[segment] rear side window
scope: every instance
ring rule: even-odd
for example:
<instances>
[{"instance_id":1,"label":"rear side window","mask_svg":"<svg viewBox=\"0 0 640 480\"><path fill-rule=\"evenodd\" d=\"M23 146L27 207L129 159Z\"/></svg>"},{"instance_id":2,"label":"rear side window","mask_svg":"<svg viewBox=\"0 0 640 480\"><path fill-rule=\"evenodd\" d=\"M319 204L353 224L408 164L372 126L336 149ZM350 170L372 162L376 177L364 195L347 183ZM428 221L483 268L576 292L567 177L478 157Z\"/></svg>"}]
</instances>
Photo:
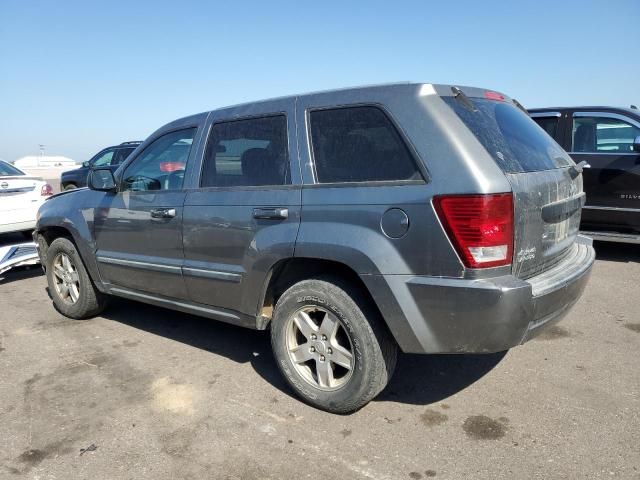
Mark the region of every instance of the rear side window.
<instances>
[{"instance_id":1,"label":"rear side window","mask_svg":"<svg viewBox=\"0 0 640 480\"><path fill-rule=\"evenodd\" d=\"M265 186L290 184L290 179L287 140L287 121L284 115L273 116L232 121L214 124L211 130L207 144L201 181L201 187Z\"/></svg>"},{"instance_id":2,"label":"rear side window","mask_svg":"<svg viewBox=\"0 0 640 480\"><path fill-rule=\"evenodd\" d=\"M552 138L557 139L557 133L559 121L559 117L533 117L533 120L551 136Z\"/></svg>"},{"instance_id":3,"label":"rear side window","mask_svg":"<svg viewBox=\"0 0 640 480\"><path fill-rule=\"evenodd\" d=\"M384 112L376 107L362 106L313 111L309 113L311 141L317 181L323 183L411 180L422 178L407 146L394 126Z\"/></svg>"},{"instance_id":4,"label":"rear side window","mask_svg":"<svg viewBox=\"0 0 640 480\"><path fill-rule=\"evenodd\" d=\"M0 176L12 176L25 175L23 172L10 164L3 161L0 161Z\"/></svg>"},{"instance_id":5,"label":"rear side window","mask_svg":"<svg viewBox=\"0 0 640 480\"><path fill-rule=\"evenodd\" d=\"M469 98L470 106L460 99L450 96L442 98L456 113L505 173L515 173L539 171L560 168L572 165L571 159L557 143L526 114L514 105L510 103L480 98Z\"/></svg>"}]
</instances>

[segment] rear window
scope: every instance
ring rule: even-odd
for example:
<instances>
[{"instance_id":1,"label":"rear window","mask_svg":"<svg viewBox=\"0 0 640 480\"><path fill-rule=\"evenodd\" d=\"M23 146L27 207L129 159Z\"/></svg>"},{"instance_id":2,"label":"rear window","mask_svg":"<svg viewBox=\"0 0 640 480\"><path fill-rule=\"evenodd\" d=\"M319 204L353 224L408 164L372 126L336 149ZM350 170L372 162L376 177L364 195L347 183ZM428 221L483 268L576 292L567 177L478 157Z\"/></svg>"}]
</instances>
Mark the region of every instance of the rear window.
<instances>
[{"instance_id":1,"label":"rear window","mask_svg":"<svg viewBox=\"0 0 640 480\"><path fill-rule=\"evenodd\" d=\"M510 103L479 98L468 98L475 109L468 107L460 100L453 97L441 97L455 112L476 137L505 173L520 173L554 169L569 166L572 162L564 150L541 128L526 114Z\"/></svg>"},{"instance_id":2,"label":"rear window","mask_svg":"<svg viewBox=\"0 0 640 480\"><path fill-rule=\"evenodd\" d=\"M24 175L24 173L10 164L3 161L0 161L0 176L19 176Z\"/></svg>"}]
</instances>

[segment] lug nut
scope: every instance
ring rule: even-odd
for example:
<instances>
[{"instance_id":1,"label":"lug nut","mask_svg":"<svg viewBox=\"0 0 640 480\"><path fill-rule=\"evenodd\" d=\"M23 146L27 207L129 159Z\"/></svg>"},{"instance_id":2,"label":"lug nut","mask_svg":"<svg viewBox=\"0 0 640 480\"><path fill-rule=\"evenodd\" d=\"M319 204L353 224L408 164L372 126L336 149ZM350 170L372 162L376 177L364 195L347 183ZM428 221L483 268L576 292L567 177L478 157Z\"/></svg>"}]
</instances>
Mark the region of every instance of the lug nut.
<instances>
[{"instance_id":1,"label":"lug nut","mask_svg":"<svg viewBox=\"0 0 640 480\"><path fill-rule=\"evenodd\" d=\"M323 355L320 356L320 361L325 361L325 356Z\"/></svg>"},{"instance_id":2,"label":"lug nut","mask_svg":"<svg viewBox=\"0 0 640 480\"><path fill-rule=\"evenodd\" d=\"M322 335L321 338L323 341L326 341L327 339L326 335Z\"/></svg>"},{"instance_id":3,"label":"lug nut","mask_svg":"<svg viewBox=\"0 0 640 480\"><path fill-rule=\"evenodd\" d=\"M317 338L316 334L311 334L311 338L312 340L316 340Z\"/></svg>"},{"instance_id":4,"label":"lug nut","mask_svg":"<svg viewBox=\"0 0 640 480\"><path fill-rule=\"evenodd\" d=\"M310 348L310 352L314 353L316 350L314 346L311 346Z\"/></svg>"},{"instance_id":5,"label":"lug nut","mask_svg":"<svg viewBox=\"0 0 640 480\"><path fill-rule=\"evenodd\" d=\"M332 348L328 348L327 351L328 354L332 354Z\"/></svg>"}]
</instances>

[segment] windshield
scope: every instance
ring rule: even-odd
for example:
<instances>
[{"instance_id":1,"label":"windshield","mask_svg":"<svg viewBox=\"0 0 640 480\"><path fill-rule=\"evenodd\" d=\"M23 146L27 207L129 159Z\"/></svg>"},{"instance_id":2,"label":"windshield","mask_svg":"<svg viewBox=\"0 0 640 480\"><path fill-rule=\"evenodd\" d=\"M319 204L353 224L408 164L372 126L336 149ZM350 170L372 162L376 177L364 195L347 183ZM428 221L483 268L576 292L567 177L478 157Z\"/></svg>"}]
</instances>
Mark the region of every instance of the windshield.
<instances>
[{"instance_id":1,"label":"windshield","mask_svg":"<svg viewBox=\"0 0 640 480\"><path fill-rule=\"evenodd\" d=\"M25 175L24 172L23 172L10 164L4 161L0 161L0 176L20 176Z\"/></svg>"},{"instance_id":2,"label":"windshield","mask_svg":"<svg viewBox=\"0 0 640 480\"><path fill-rule=\"evenodd\" d=\"M441 97L449 105L476 137L505 173L517 173L556 169L569 166L573 164L570 158L558 144L526 114L510 103L479 98L468 98L471 104L467 104L454 97Z\"/></svg>"}]
</instances>

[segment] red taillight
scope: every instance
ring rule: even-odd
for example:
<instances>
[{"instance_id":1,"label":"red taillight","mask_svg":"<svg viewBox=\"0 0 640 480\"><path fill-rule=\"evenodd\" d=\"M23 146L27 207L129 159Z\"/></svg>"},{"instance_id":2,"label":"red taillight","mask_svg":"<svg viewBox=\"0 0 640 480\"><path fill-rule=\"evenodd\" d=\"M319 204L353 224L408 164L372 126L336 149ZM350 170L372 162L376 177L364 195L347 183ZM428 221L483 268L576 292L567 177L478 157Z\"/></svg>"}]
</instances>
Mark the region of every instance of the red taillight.
<instances>
[{"instance_id":1,"label":"red taillight","mask_svg":"<svg viewBox=\"0 0 640 480\"><path fill-rule=\"evenodd\" d=\"M437 213L450 239L463 262L468 268L481 268L507 265L511 263L513 251L513 201L511 192L502 194L439 196L434 198L434 205Z\"/></svg>"},{"instance_id":2,"label":"red taillight","mask_svg":"<svg viewBox=\"0 0 640 480\"><path fill-rule=\"evenodd\" d=\"M485 91L484 95L486 99L498 101L502 101L506 100L504 96L496 92L490 91Z\"/></svg>"},{"instance_id":3,"label":"red taillight","mask_svg":"<svg viewBox=\"0 0 640 480\"><path fill-rule=\"evenodd\" d=\"M53 189L51 185L47 183L48 184L44 184L41 188L41 196L50 196L54 194Z\"/></svg>"}]
</instances>

